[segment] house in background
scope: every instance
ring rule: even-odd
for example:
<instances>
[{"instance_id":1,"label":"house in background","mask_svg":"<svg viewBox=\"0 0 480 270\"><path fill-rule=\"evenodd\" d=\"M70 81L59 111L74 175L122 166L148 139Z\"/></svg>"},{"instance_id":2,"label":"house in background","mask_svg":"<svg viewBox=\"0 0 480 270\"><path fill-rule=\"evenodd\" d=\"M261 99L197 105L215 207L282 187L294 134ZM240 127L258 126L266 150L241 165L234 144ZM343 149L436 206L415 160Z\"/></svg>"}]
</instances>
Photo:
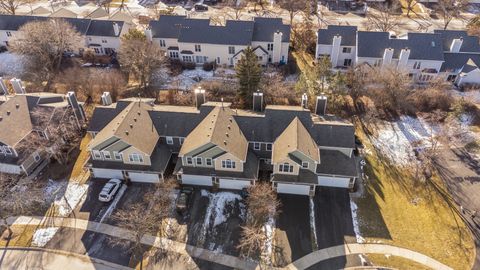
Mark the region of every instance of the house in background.
<instances>
[{"instance_id":1,"label":"house in background","mask_svg":"<svg viewBox=\"0 0 480 270\"><path fill-rule=\"evenodd\" d=\"M480 46L478 37L468 35L466 31L442 30L436 30L432 33L409 33L403 36L396 37L387 32L357 31L357 27L349 26L337 26L331 25L324 29L320 29L317 34L316 58L318 59L323 56L329 56L333 69L343 69L359 64L366 63L372 66L389 66L403 70L409 74L418 82L426 82L441 76L461 87L469 85L480 85L480 80L478 67L480 63Z\"/></svg>"},{"instance_id":2,"label":"house in background","mask_svg":"<svg viewBox=\"0 0 480 270\"><path fill-rule=\"evenodd\" d=\"M121 36L127 32L131 25L122 21L99 20L63 17L62 16L54 19L62 19L71 24L80 35L84 37L84 49L88 48L92 48L97 55L108 55L118 50L120 46ZM38 21L46 21L51 19L50 17L32 16L8 15L0 15L0 46L4 46L8 47L11 40L16 34L20 27L29 22Z\"/></svg>"},{"instance_id":3,"label":"house in background","mask_svg":"<svg viewBox=\"0 0 480 270\"><path fill-rule=\"evenodd\" d=\"M195 91L196 107L161 105L154 105L152 100L144 99L125 99L113 104L107 92L102 97L103 106L96 106L87 131L94 137L89 147L91 154L90 167L93 177L102 178L118 178L136 182L155 183L163 180L172 169L180 184L215 187L225 189L240 189L253 185L259 181L270 181L275 189L281 193L313 195L317 186L327 186L352 188L357 176L355 159L353 155L354 143L354 130L353 125L337 119L333 116L325 114L326 98L322 96L317 99L314 114L307 109L306 95L302 101L304 106L264 106L262 92L254 95L254 110L244 110L232 109L229 103L219 102L205 102L205 91Z\"/></svg>"},{"instance_id":4,"label":"house in background","mask_svg":"<svg viewBox=\"0 0 480 270\"><path fill-rule=\"evenodd\" d=\"M5 94L0 97L0 172L12 174L20 174L29 175L41 168L42 166L48 164L45 162L46 153L37 149L31 141L47 139L50 133L48 126L53 127L62 121L78 121L75 125L84 121L83 111L74 94L70 93L66 96L62 94L46 93L37 93L9 95L5 92L1 92ZM0 77L0 92L5 90L2 79Z\"/></svg>"},{"instance_id":5,"label":"house in background","mask_svg":"<svg viewBox=\"0 0 480 270\"><path fill-rule=\"evenodd\" d=\"M256 18L252 21L241 21L227 20L225 26L219 26L211 25L210 19L193 19L182 16L161 15L158 21L150 21L149 28L145 31L147 39L160 45L167 53L170 58L178 59L184 62L189 62L200 64L207 62L216 62L217 64L233 66L240 58L245 48L250 47L254 49L259 62L263 65L271 63L276 64L284 64L288 62L288 58L290 34L290 26L283 23L281 18Z\"/></svg>"}]
</instances>

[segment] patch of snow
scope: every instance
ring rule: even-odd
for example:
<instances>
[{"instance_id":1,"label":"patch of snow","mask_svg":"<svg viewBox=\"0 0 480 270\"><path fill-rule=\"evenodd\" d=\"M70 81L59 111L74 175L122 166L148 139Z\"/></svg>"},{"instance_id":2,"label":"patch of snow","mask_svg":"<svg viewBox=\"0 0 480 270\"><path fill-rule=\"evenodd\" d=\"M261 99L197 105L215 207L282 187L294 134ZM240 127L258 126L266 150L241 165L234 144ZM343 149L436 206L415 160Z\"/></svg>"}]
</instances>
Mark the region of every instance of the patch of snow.
<instances>
[{"instance_id":1,"label":"patch of snow","mask_svg":"<svg viewBox=\"0 0 480 270\"><path fill-rule=\"evenodd\" d=\"M33 236L32 241L32 245L38 247L43 247L53 238L57 231L58 231L59 227L47 227L49 228L44 228L36 229Z\"/></svg>"},{"instance_id":2,"label":"patch of snow","mask_svg":"<svg viewBox=\"0 0 480 270\"><path fill-rule=\"evenodd\" d=\"M352 217L353 227L355 234L357 243L365 243L365 239L361 236L359 227L359 223L357 211L358 211L358 207L355 202L351 199L350 200L350 204Z\"/></svg>"},{"instance_id":3,"label":"patch of snow","mask_svg":"<svg viewBox=\"0 0 480 270\"><path fill-rule=\"evenodd\" d=\"M58 211L59 215L65 217L69 215L81 201L85 198L86 192L88 188L88 184L69 183L63 195L55 201L55 205L58 207Z\"/></svg>"},{"instance_id":4,"label":"patch of snow","mask_svg":"<svg viewBox=\"0 0 480 270\"><path fill-rule=\"evenodd\" d=\"M362 266L366 266L368 265L368 261L367 260L363 254L359 254L358 256L359 256L361 263Z\"/></svg>"},{"instance_id":5,"label":"patch of snow","mask_svg":"<svg viewBox=\"0 0 480 270\"><path fill-rule=\"evenodd\" d=\"M316 247L318 242L317 239L317 234L315 218L315 213L314 208L315 208L313 199L311 196L309 200L310 210L310 223L311 231L313 232L313 236L315 245Z\"/></svg>"},{"instance_id":6,"label":"patch of snow","mask_svg":"<svg viewBox=\"0 0 480 270\"><path fill-rule=\"evenodd\" d=\"M53 198L66 186L68 182L66 181L60 181L49 179L48 180L47 184L44 188L44 197L48 199L53 197Z\"/></svg>"},{"instance_id":7,"label":"patch of snow","mask_svg":"<svg viewBox=\"0 0 480 270\"><path fill-rule=\"evenodd\" d=\"M275 220L273 217L269 217L269 218L263 227L263 231L265 232L266 238L264 252L262 255L263 258L262 261L267 263L268 265L272 265L272 260L271 262L273 251L273 244L275 225Z\"/></svg>"},{"instance_id":8,"label":"patch of snow","mask_svg":"<svg viewBox=\"0 0 480 270\"><path fill-rule=\"evenodd\" d=\"M201 191L201 196L206 197L208 197L210 194L211 193L203 189Z\"/></svg>"},{"instance_id":9,"label":"patch of snow","mask_svg":"<svg viewBox=\"0 0 480 270\"><path fill-rule=\"evenodd\" d=\"M11 53L7 52L3 52L5 53L0 53L0 76L5 75L20 77L23 73L24 69L24 61L23 57L16 54Z\"/></svg>"}]
</instances>

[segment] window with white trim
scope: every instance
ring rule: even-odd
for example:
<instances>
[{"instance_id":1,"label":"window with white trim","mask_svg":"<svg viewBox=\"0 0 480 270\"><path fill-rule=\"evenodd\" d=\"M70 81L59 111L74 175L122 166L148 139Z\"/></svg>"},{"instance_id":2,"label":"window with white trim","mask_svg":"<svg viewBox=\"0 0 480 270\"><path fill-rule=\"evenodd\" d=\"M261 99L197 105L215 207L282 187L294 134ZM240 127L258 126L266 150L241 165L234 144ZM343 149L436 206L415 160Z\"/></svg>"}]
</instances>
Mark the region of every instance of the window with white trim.
<instances>
[{"instance_id":1,"label":"window with white trim","mask_svg":"<svg viewBox=\"0 0 480 270\"><path fill-rule=\"evenodd\" d=\"M207 166L212 166L212 159L210 158L205 158L205 162Z\"/></svg>"},{"instance_id":2,"label":"window with white trim","mask_svg":"<svg viewBox=\"0 0 480 270\"><path fill-rule=\"evenodd\" d=\"M129 155L129 161L133 163L142 163L144 162L143 157L143 156L137 153L133 153Z\"/></svg>"},{"instance_id":3,"label":"window with white trim","mask_svg":"<svg viewBox=\"0 0 480 270\"><path fill-rule=\"evenodd\" d=\"M180 145L183 145L185 138L184 137L180 137L179 140Z\"/></svg>"},{"instance_id":4,"label":"window with white trim","mask_svg":"<svg viewBox=\"0 0 480 270\"><path fill-rule=\"evenodd\" d=\"M12 35L13 34L9 31L6 32L7 37L11 37Z\"/></svg>"},{"instance_id":5,"label":"window with white trim","mask_svg":"<svg viewBox=\"0 0 480 270\"><path fill-rule=\"evenodd\" d=\"M343 47L342 50L343 53L351 53L351 48L349 47Z\"/></svg>"},{"instance_id":6,"label":"window with white trim","mask_svg":"<svg viewBox=\"0 0 480 270\"><path fill-rule=\"evenodd\" d=\"M302 162L302 168L304 168L308 169L309 167L309 162Z\"/></svg>"},{"instance_id":7,"label":"window with white trim","mask_svg":"<svg viewBox=\"0 0 480 270\"><path fill-rule=\"evenodd\" d=\"M279 171L282 172L289 172L289 173L293 172L293 166L288 163L283 163L285 164L280 164L279 167Z\"/></svg>"},{"instance_id":8,"label":"window with white trim","mask_svg":"<svg viewBox=\"0 0 480 270\"><path fill-rule=\"evenodd\" d=\"M271 43L268 43L267 46L267 50L269 51L273 51L273 45L275 44Z\"/></svg>"},{"instance_id":9,"label":"window with white trim","mask_svg":"<svg viewBox=\"0 0 480 270\"><path fill-rule=\"evenodd\" d=\"M187 165L192 165L193 163L192 157L186 157L186 161Z\"/></svg>"},{"instance_id":10,"label":"window with white trim","mask_svg":"<svg viewBox=\"0 0 480 270\"><path fill-rule=\"evenodd\" d=\"M122 154L116 151L113 152L114 158L116 160L122 160Z\"/></svg>"},{"instance_id":11,"label":"window with white trim","mask_svg":"<svg viewBox=\"0 0 480 270\"><path fill-rule=\"evenodd\" d=\"M271 143L267 143L266 146L266 150L268 151L272 151L273 144Z\"/></svg>"},{"instance_id":12,"label":"window with white trim","mask_svg":"<svg viewBox=\"0 0 480 270\"><path fill-rule=\"evenodd\" d=\"M170 51L169 53L171 58L177 58L175 59L179 58L179 53L176 51Z\"/></svg>"},{"instance_id":13,"label":"window with white trim","mask_svg":"<svg viewBox=\"0 0 480 270\"><path fill-rule=\"evenodd\" d=\"M93 150L93 159L100 160L102 159L102 155L100 151L96 150Z\"/></svg>"},{"instance_id":14,"label":"window with white trim","mask_svg":"<svg viewBox=\"0 0 480 270\"><path fill-rule=\"evenodd\" d=\"M103 153L104 158L108 160L112 159L111 158L111 155L109 151L102 151Z\"/></svg>"},{"instance_id":15,"label":"window with white trim","mask_svg":"<svg viewBox=\"0 0 480 270\"><path fill-rule=\"evenodd\" d=\"M254 142L254 150L260 150L261 148L261 144L258 142Z\"/></svg>"},{"instance_id":16,"label":"window with white trim","mask_svg":"<svg viewBox=\"0 0 480 270\"><path fill-rule=\"evenodd\" d=\"M201 45L197 44L195 46L195 52L201 52Z\"/></svg>"},{"instance_id":17,"label":"window with white trim","mask_svg":"<svg viewBox=\"0 0 480 270\"><path fill-rule=\"evenodd\" d=\"M160 47L165 47L166 45L166 44L165 40L161 40L159 41L160 43Z\"/></svg>"},{"instance_id":18,"label":"window with white trim","mask_svg":"<svg viewBox=\"0 0 480 270\"><path fill-rule=\"evenodd\" d=\"M168 145L172 145L173 143L173 137L166 137L166 142Z\"/></svg>"},{"instance_id":19,"label":"window with white trim","mask_svg":"<svg viewBox=\"0 0 480 270\"><path fill-rule=\"evenodd\" d=\"M421 65L421 62L417 61L415 63L414 61L413 69L420 69Z\"/></svg>"},{"instance_id":20,"label":"window with white trim","mask_svg":"<svg viewBox=\"0 0 480 270\"><path fill-rule=\"evenodd\" d=\"M201 157L197 157L196 160L196 165L202 165L203 161Z\"/></svg>"},{"instance_id":21,"label":"window with white trim","mask_svg":"<svg viewBox=\"0 0 480 270\"><path fill-rule=\"evenodd\" d=\"M235 47L233 46L229 46L228 48L229 54L235 54Z\"/></svg>"},{"instance_id":22,"label":"window with white trim","mask_svg":"<svg viewBox=\"0 0 480 270\"><path fill-rule=\"evenodd\" d=\"M229 159L225 160L223 160L222 163L222 168L233 169L237 168L236 167L235 161L233 161Z\"/></svg>"}]
</instances>

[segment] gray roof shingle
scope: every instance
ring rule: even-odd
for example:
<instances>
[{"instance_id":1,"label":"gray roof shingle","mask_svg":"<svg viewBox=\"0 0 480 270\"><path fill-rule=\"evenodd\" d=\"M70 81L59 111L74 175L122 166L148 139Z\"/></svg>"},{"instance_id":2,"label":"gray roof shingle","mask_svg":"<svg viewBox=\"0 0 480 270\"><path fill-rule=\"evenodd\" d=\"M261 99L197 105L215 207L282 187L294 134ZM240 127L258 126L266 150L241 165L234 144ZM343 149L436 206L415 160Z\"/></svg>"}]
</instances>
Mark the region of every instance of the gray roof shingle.
<instances>
[{"instance_id":1,"label":"gray roof shingle","mask_svg":"<svg viewBox=\"0 0 480 270\"><path fill-rule=\"evenodd\" d=\"M456 39L463 38L462 45L459 52L469 52L480 53L480 49L479 38L475 36L469 36L466 31L454 30L434 30L434 33L442 36L444 50L445 52L449 51L453 40Z\"/></svg>"},{"instance_id":2,"label":"gray roof shingle","mask_svg":"<svg viewBox=\"0 0 480 270\"><path fill-rule=\"evenodd\" d=\"M255 17L254 22L253 41L269 42L273 42L273 34L278 31L282 32L282 42L289 42L290 38L290 33L291 29L290 25L283 24L282 18L271 18Z\"/></svg>"},{"instance_id":3,"label":"gray roof shingle","mask_svg":"<svg viewBox=\"0 0 480 270\"><path fill-rule=\"evenodd\" d=\"M353 155L350 157L341 152L337 150L332 150L320 149L321 162L317 166L316 172L319 174L339 176L357 177L358 176L356 163Z\"/></svg>"},{"instance_id":4,"label":"gray roof shingle","mask_svg":"<svg viewBox=\"0 0 480 270\"><path fill-rule=\"evenodd\" d=\"M443 63L440 71L443 72L455 72L460 70L468 61L470 59L478 66L480 66L480 54L458 53L446 53L445 52L444 57L445 62Z\"/></svg>"},{"instance_id":5,"label":"gray roof shingle","mask_svg":"<svg viewBox=\"0 0 480 270\"><path fill-rule=\"evenodd\" d=\"M357 27L353 26L327 25L327 29L322 29L318 30L317 44L324 44L331 45L333 41L333 37L336 35L340 35L342 38L340 46L356 46L356 37Z\"/></svg>"},{"instance_id":6,"label":"gray roof shingle","mask_svg":"<svg viewBox=\"0 0 480 270\"><path fill-rule=\"evenodd\" d=\"M123 25L124 27L124 22L122 21L97 20L96 20L91 20L91 22L87 32L86 35L95 36L116 37L118 37L122 31ZM117 23L119 27L119 31L118 35L114 33L113 23Z\"/></svg>"}]
</instances>

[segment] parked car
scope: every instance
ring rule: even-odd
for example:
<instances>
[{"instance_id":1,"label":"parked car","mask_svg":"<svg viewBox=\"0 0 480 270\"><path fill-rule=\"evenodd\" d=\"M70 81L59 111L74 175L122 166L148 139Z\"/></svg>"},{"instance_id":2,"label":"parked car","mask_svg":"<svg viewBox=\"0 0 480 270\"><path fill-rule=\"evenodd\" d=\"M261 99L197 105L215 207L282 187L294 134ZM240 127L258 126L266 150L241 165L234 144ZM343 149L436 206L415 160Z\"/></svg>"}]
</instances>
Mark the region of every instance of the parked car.
<instances>
[{"instance_id":1,"label":"parked car","mask_svg":"<svg viewBox=\"0 0 480 270\"><path fill-rule=\"evenodd\" d=\"M122 184L122 181L118 179L110 179L104 186L99 194L99 201L106 202L108 202L112 200L117 192L120 188Z\"/></svg>"},{"instance_id":2,"label":"parked car","mask_svg":"<svg viewBox=\"0 0 480 270\"><path fill-rule=\"evenodd\" d=\"M204 4L195 4L194 7L195 11L206 11L208 10L208 6Z\"/></svg>"},{"instance_id":3,"label":"parked car","mask_svg":"<svg viewBox=\"0 0 480 270\"><path fill-rule=\"evenodd\" d=\"M176 201L176 211L181 214L185 213L185 212L187 209L188 203L190 196L193 192L193 188L189 187L184 187L181 191Z\"/></svg>"}]
</instances>

